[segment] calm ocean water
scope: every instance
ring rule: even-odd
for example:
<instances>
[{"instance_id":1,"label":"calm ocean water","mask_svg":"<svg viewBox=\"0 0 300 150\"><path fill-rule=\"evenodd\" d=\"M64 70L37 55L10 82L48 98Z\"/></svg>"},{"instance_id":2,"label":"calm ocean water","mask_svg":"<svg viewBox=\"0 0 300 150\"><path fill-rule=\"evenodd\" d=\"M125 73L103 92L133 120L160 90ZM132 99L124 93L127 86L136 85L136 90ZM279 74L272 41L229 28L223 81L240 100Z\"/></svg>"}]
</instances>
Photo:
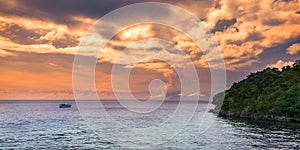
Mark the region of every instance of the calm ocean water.
<instances>
[{"instance_id":1,"label":"calm ocean water","mask_svg":"<svg viewBox=\"0 0 300 150\"><path fill-rule=\"evenodd\" d=\"M73 105L72 108L64 109L58 108L59 103L67 102L66 101L0 101L0 149L108 149L131 148L131 143L140 141L133 141L116 136L115 140L111 141L100 134L95 133L89 127L81 116L74 101L67 101ZM300 125L274 122L227 119L217 117L213 114L208 113L205 119L213 123L205 133L199 133L199 118L194 117L188 125L177 135L172 139L165 143L150 148L157 149L300 149ZM130 113L127 109L123 108L114 100L109 102L103 102L108 113L121 123L132 127L143 128L158 124L165 120L174 111L177 106L177 102L170 102L163 104L159 110L154 113L144 114L138 114ZM206 104L203 103L198 106L195 116L201 116L205 111ZM111 126L113 124L108 124L102 123L100 127ZM123 131L119 132L123 134L127 133ZM92 117L100 117L96 115Z\"/></svg>"}]
</instances>

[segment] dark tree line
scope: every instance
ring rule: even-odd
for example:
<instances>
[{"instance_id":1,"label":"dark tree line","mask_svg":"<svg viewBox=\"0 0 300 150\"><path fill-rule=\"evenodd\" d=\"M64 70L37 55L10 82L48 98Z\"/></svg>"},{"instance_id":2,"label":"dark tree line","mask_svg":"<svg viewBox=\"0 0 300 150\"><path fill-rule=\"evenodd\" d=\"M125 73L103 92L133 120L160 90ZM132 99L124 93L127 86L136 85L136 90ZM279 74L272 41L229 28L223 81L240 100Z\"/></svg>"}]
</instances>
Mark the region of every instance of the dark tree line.
<instances>
[{"instance_id":1,"label":"dark tree line","mask_svg":"<svg viewBox=\"0 0 300 150\"><path fill-rule=\"evenodd\" d=\"M280 116L292 118L299 120L300 118L300 65L296 66L292 67L284 67L281 72L276 68L266 68L265 70L249 74L247 78L237 83L234 83L229 89L224 92L217 94L214 98L214 102L217 106L215 108L231 112L237 112L246 111L253 114L266 115ZM224 100L222 106L221 103L222 96L224 96Z\"/></svg>"}]
</instances>

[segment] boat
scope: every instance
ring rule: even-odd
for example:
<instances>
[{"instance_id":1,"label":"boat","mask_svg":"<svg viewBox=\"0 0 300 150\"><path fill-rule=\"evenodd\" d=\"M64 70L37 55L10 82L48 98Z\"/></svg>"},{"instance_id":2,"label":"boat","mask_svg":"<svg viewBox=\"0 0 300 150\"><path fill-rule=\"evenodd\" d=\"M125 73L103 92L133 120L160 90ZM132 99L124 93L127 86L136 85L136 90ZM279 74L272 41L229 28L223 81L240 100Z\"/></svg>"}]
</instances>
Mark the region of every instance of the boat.
<instances>
[{"instance_id":1,"label":"boat","mask_svg":"<svg viewBox=\"0 0 300 150\"><path fill-rule=\"evenodd\" d=\"M67 104L63 103L65 104L61 104L60 103L59 108L71 108L71 104Z\"/></svg>"}]
</instances>

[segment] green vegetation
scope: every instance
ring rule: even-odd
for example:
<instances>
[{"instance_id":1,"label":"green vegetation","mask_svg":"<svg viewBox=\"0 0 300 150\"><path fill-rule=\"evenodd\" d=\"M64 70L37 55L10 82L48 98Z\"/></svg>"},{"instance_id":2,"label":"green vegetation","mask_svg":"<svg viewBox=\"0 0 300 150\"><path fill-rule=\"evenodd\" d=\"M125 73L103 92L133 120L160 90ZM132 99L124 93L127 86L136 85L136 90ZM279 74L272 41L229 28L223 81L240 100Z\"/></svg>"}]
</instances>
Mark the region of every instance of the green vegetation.
<instances>
[{"instance_id":1,"label":"green vegetation","mask_svg":"<svg viewBox=\"0 0 300 150\"><path fill-rule=\"evenodd\" d=\"M263 119L285 121L293 121L300 122L300 65L294 65L294 67L284 67L281 72L276 68L268 68L262 71L248 75L247 78L237 83L234 83L229 89L224 92L217 94L214 98L213 102L216 106L215 110L220 110L219 116L224 116L243 117L259 119ZM223 105L221 100L223 96L224 98Z\"/></svg>"}]
</instances>

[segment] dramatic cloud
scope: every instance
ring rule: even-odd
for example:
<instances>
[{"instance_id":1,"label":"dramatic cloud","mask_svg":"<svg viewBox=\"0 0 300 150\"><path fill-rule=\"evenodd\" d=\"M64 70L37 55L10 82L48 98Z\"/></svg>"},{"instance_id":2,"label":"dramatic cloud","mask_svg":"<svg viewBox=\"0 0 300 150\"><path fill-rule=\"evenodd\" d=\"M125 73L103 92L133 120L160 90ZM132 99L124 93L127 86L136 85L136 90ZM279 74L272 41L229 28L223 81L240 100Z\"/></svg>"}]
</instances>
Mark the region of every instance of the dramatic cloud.
<instances>
[{"instance_id":1,"label":"dramatic cloud","mask_svg":"<svg viewBox=\"0 0 300 150\"><path fill-rule=\"evenodd\" d=\"M87 31L99 18L113 10L133 3L145 1L131 0L124 1L110 0L93 0L89 1L79 0L67 1L69 0L51 1L28 0L24 1L10 0L8 1L0 1L0 83L0 98L72 98L72 63L80 42ZM139 24L125 29L121 31L111 39L96 34L91 37L85 52L87 56L93 55L98 51L97 42L109 41L98 59L96 70L97 91L100 97L107 99L114 98L111 82L111 72L114 64L120 72L132 69L130 80L130 87L134 96L143 99L150 97L148 86L153 79L162 79L168 89L166 95L170 99L176 99L184 94L192 96L199 95L209 99L211 82L209 68L213 69L220 68L217 64L209 66L208 62L217 59L215 51L211 51L218 46L203 42L198 48L193 40L176 30L163 25L153 24ZM203 23L209 28L220 48L224 57L228 74L228 85L244 77L250 70L255 71L266 66L281 68L287 65L292 65L293 62L288 60L295 60L300 51L300 2L295 0L290 1L280 0L245 1L231 0L218 0L214 1L194 0L187 1L175 0L154 0L154 1L170 3L184 8L193 13L199 18L198 23ZM181 83L174 68L184 69L187 65L186 57L190 59L196 68L201 84L201 93L181 93ZM187 32L200 39L205 39L207 35L198 24L192 26L185 23L184 15L178 15L172 18L172 11L165 12L153 12L152 15L157 16L161 19L176 23L187 29ZM104 35L113 30L117 25L100 28L98 32ZM167 45L163 41L152 40L148 38L158 38L168 41ZM123 79L121 73L117 75L120 85ZM124 17L120 21L130 21L134 18ZM122 89L116 92L125 94ZM87 89L86 94L90 94L91 90ZM269 56L267 61L261 58ZM158 59L157 54L163 59Z\"/></svg>"},{"instance_id":2,"label":"dramatic cloud","mask_svg":"<svg viewBox=\"0 0 300 150\"><path fill-rule=\"evenodd\" d=\"M294 62L290 61L286 62L281 60L279 60L274 64L269 64L265 67L273 68L277 68L281 70L283 67L288 66L293 66Z\"/></svg>"},{"instance_id":3,"label":"dramatic cloud","mask_svg":"<svg viewBox=\"0 0 300 150\"><path fill-rule=\"evenodd\" d=\"M265 49L292 41L299 40L300 36L300 21L300 16L297 12L300 8L300 3L297 1L274 1L270 0L254 1L221 0L216 2L215 7L211 8L207 15L206 24L215 34L215 36L220 45L225 57L226 63L230 68L237 69L241 67L248 66L259 60L259 55L263 53Z\"/></svg>"},{"instance_id":4,"label":"dramatic cloud","mask_svg":"<svg viewBox=\"0 0 300 150\"><path fill-rule=\"evenodd\" d=\"M291 55L296 54L300 52L300 43L296 43L287 48L287 53L289 54L293 54Z\"/></svg>"}]
</instances>

